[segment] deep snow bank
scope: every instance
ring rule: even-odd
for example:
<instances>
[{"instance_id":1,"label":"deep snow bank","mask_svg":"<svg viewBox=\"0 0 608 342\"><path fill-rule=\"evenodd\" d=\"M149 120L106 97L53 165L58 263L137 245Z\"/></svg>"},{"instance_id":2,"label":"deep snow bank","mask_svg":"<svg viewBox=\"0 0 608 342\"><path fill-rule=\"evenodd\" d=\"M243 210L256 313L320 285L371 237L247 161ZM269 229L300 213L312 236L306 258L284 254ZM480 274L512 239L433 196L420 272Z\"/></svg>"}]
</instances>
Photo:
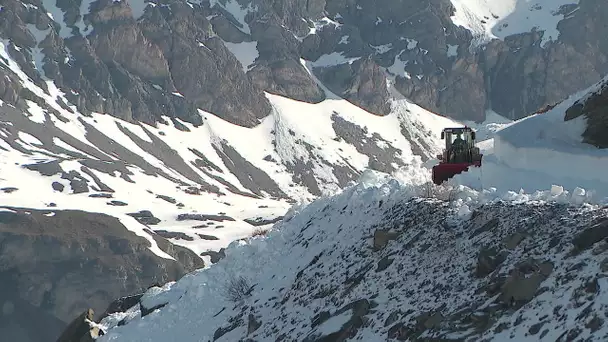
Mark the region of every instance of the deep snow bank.
<instances>
[{"instance_id":1,"label":"deep snow bank","mask_svg":"<svg viewBox=\"0 0 608 342\"><path fill-rule=\"evenodd\" d=\"M564 114L569 105L570 101L566 101L547 113L534 115L498 131L494 140L494 153L498 160L511 167L526 170L532 170L554 175L558 178L576 178L584 180L608 183L605 169L608 165L608 150L603 150L582 142L582 135L586 128L586 119L582 117L569 121L564 121Z\"/></svg>"},{"instance_id":2,"label":"deep snow bank","mask_svg":"<svg viewBox=\"0 0 608 342\"><path fill-rule=\"evenodd\" d=\"M244 338L260 341L312 341L349 336L366 341L423 337L481 339L515 338L519 340L552 341L562 334L600 339L608 332L604 326L606 283L596 273L604 267L608 245L601 241L607 233L607 210L592 206L572 207L541 202L516 204L497 200L476 209L471 201L474 192L464 193L469 199L468 215L463 215L463 199L450 204L436 199L410 199L414 195L425 194L425 187L401 184L394 179L380 179L367 172L359 184L334 197L319 199L304 207L295 208L267 236L233 243L226 251L226 257L208 269L196 271L175 283L149 290L141 301L144 307L164 306L140 319L139 307L114 315L102 322L110 331L98 341L235 341ZM231 301L225 296L229 280L244 276L251 292L238 301ZM113 327L121 319L125 325Z\"/></svg>"},{"instance_id":3,"label":"deep snow bank","mask_svg":"<svg viewBox=\"0 0 608 342\"><path fill-rule=\"evenodd\" d=\"M576 197L575 202L588 202L603 203L608 201L608 149L599 149L589 144L583 143L583 134L587 128L587 119L583 116L567 121L563 120L566 112L576 101L583 101L608 80L606 79L573 95L545 113L538 114L510 123L504 124L479 145L484 154L482 168L472 168L469 172L455 176L451 184L461 184L476 189L488 189L495 188L500 192L511 191L533 193L538 190L551 190L555 193L561 191L556 187L560 187Z\"/></svg>"},{"instance_id":4,"label":"deep snow bank","mask_svg":"<svg viewBox=\"0 0 608 342\"><path fill-rule=\"evenodd\" d=\"M581 117L568 121L564 121L564 113L578 97L573 96L548 112L531 116L499 130L494 138L494 153L495 161L519 172L529 172L530 176L536 180L534 187L538 189L545 189L554 184L560 185L572 190L579 186L595 192L597 198L608 197L608 179L606 171L608 167L608 150L600 149L582 142L582 135L586 128L586 118ZM531 182L522 180L524 185ZM543 175L535 178L534 175Z\"/></svg>"}]
</instances>

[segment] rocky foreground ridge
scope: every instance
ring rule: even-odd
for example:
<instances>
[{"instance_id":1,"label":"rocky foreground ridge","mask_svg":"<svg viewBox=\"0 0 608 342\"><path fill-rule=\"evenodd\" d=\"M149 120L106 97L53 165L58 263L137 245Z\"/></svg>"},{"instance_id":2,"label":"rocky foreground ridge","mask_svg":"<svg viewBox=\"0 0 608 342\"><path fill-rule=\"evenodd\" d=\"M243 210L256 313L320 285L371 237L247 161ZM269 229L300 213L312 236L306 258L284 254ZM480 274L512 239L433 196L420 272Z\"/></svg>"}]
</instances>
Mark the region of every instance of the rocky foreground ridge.
<instances>
[{"instance_id":1,"label":"rocky foreground ridge","mask_svg":"<svg viewBox=\"0 0 608 342\"><path fill-rule=\"evenodd\" d=\"M327 201L317 201L295 216L290 216L265 238L228 249L226 258L209 269L188 275L176 283L151 289L130 304L128 310L110 315L97 326L106 332L98 341L156 341L177 338L183 341L343 341L357 339L368 341L488 341L501 337L519 340L550 341L582 340L601 341L607 337L605 274L608 270L608 212L606 208L537 202L519 203L498 201L481 206L467 214L445 201L434 199L401 199L405 194L391 186L366 190L352 189Z\"/></svg>"},{"instance_id":2,"label":"rocky foreground ridge","mask_svg":"<svg viewBox=\"0 0 608 342\"><path fill-rule=\"evenodd\" d=\"M302 59L309 61L311 70L330 90L373 113L383 115L390 111L388 79L396 91L427 109L455 118L483 121L487 107L509 118L520 118L592 84L608 72L608 47L603 40L608 32L603 20L608 14L608 6L603 0L585 0L563 7L553 15L563 18L558 25L560 35L547 42L542 31L525 32L477 45L478 36L452 22L455 9L449 0L401 0L392 2L327 0L306 1L286 0L217 0L188 2L180 0L142 1L84 0L80 2L45 0L3 0L0 4L0 35L8 51L33 82L44 88L44 79L52 79L66 95L67 99L82 112L105 112L124 119L152 123L165 120L161 116L176 117L196 125L202 124L197 108L211 112L230 122L247 127L254 126L271 111L271 105L263 95L264 91L311 103L322 101L327 96L302 64ZM0 100L26 107L25 99L39 102L39 98L22 86L13 72L0 60ZM341 62L326 62L334 57L347 58Z\"/></svg>"}]
</instances>

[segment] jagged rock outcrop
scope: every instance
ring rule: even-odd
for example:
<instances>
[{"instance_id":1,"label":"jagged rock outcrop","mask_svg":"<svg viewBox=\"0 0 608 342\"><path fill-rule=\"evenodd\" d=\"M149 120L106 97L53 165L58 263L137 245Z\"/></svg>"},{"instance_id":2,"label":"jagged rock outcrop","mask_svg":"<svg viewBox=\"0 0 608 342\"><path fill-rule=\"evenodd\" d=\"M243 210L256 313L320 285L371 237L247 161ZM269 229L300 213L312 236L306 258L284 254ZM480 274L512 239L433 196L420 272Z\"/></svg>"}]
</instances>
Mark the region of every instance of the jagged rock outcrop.
<instances>
[{"instance_id":1,"label":"jagged rock outcrop","mask_svg":"<svg viewBox=\"0 0 608 342\"><path fill-rule=\"evenodd\" d=\"M0 328L0 336L9 336L11 341L44 341L55 340L63 328L83 311L90 308L102 313L115 298L143 291L153 284L178 279L187 272L203 266L202 260L191 251L171 244L163 238L154 236L157 241L164 241L158 245L177 260L161 258L148 249L150 243L125 228L118 219L107 215L67 210L35 210L23 208L11 208L0 213L0 281L3 285L0 295L0 307L6 308Z\"/></svg>"},{"instance_id":2,"label":"jagged rock outcrop","mask_svg":"<svg viewBox=\"0 0 608 342\"><path fill-rule=\"evenodd\" d=\"M600 86L598 90L573 104L566 112L564 120L568 121L583 116L587 119L587 128L583 134L584 142L591 144L599 148L608 148L608 123L608 80L605 80Z\"/></svg>"},{"instance_id":3,"label":"jagged rock outcrop","mask_svg":"<svg viewBox=\"0 0 608 342\"><path fill-rule=\"evenodd\" d=\"M89 308L70 323L58 339L57 342L94 342L98 337L103 336L103 331L93 323L94 321L94 311Z\"/></svg>"},{"instance_id":4,"label":"jagged rock outcrop","mask_svg":"<svg viewBox=\"0 0 608 342\"><path fill-rule=\"evenodd\" d=\"M393 78L395 90L427 109L459 119L484 120L487 107L509 118L520 118L590 85L608 72L608 46L602 39L608 32L602 20L608 15L608 7L602 0L590 0L562 7L557 15L566 16L559 24L560 37L541 46L544 32L525 32L475 47L473 33L451 22L455 9L449 0L402 0L379 4L374 0L362 0L355 3L342 0L300 2L293 0L210 1L194 4L179 0L163 0L154 5L134 4L124 1L95 0L88 9L61 0L53 10L64 11L63 17L52 21L42 3L25 7L17 0L5 0L0 15L0 37L10 40L8 52L35 84L47 88L41 74L53 80L81 112L106 112L121 118L152 123L163 120L161 116L176 117L196 125L202 124L197 108L209 111L235 124L251 127L271 112L264 91L315 104L327 97L300 62L300 57L313 62L326 55L340 54L349 59L359 59L353 63L340 62L316 68L314 72L332 91L375 114L384 115L390 110L385 76ZM31 96L18 82L8 82L4 77L0 84L0 99L16 105ZM6 68L0 66L0 74L14 79Z\"/></svg>"},{"instance_id":5,"label":"jagged rock outcrop","mask_svg":"<svg viewBox=\"0 0 608 342\"><path fill-rule=\"evenodd\" d=\"M176 117L196 125L203 124L196 108L209 111L233 123L245 126L253 126L270 112L270 107L260 89L254 87L237 60L213 34L210 22L206 19L211 9L189 5L179 0L161 7L149 7L137 21L128 2L99 0L91 3L90 11L81 18L80 8L61 2L57 7L66 11L65 22L57 22L54 29L35 18L48 18L42 5L38 8L21 6L19 1L9 1L0 14L4 18L12 18L13 24L0 30L0 36L9 39L20 48L10 52L21 68L39 85L44 85L39 75L43 73L54 81L64 92L68 100L84 113L92 111L108 113L127 120L136 120L152 124L162 120L161 116ZM26 49L34 51L38 43L43 53L42 66L38 65L38 71L31 66L32 57ZM13 94L20 90L13 87L11 92L3 91L3 100L13 104L18 102ZM39 42L32 36L31 31L37 31ZM36 21L36 28L25 28Z\"/></svg>"}]
</instances>

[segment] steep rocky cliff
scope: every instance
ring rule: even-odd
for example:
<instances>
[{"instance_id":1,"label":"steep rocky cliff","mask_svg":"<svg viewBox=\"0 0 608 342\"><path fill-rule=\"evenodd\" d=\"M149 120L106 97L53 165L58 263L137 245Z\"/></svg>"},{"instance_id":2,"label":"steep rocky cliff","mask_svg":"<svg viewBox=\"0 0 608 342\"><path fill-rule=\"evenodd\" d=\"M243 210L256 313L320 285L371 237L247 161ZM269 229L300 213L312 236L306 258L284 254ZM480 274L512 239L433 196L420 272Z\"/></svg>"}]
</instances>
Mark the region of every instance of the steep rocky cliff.
<instances>
[{"instance_id":1,"label":"steep rocky cliff","mask_svg":"<svg viewBox=\"0 0 608 342\"><path fill-rule=\"evenodd\" d=\"M584 142L591 144L599 148L608 148L608 122L608 79L605 79L595 92L589 94L578 101L566 111L565 121L569 121L582 116L586 119L586 129L583 134Z\"/></svg>"},{"instance_id":2,"label":"steep rocky cliff","mask_svg":"<svg viewBox=\"0 0 608 342\"><path fill-rule=\"evenodd\" d=\"M576 4L560 6L557 10L534 7L523 11L545 12L557 22L558 36L548 38L549 32L542 30L513 29L513 34L497 39L483 39L469 27L456 26L454 16L462 15L450 0L403 0L381 3L374 0L323 0L302 2L293 0L218 0L186 2L181 0L132 1L86 0L76 2L48 0L2 0L0 14L0 36L8 45L7 49L32 81L44 87L45 79L52 79L80 111L106 112L121 118L152 123L174 117L198 125L202 123L197 108L211 112L230 122L249 127L256 125L271 110L264 91L312 103L322 101L327 96L302 64L302 59L310 62L312 71L335 93L375 114L384 115L390 111L388 86L424 107L458 119L483 120L488 107L509 118L520 118L590 85L608 72L608 46L602 39L608 32L603 20L608 14L608 6L602 0L583 0ZM0 62L0 99L13 105L37 98L20 85L5 64ZM489 13L487 19L497 21L496 27L518 26L514 19ZM473 24L486 25L486 18L479 18L481 24L472 19Z\"/></svg>"},{"instance_id":3,"label":"steep rocky cliff","mask_svg":"<svg viewBox=\"0 0 608 342\"><path fill-rule=\"evenodd\" d=\"M4 208L0 213L0 282L2 286L0 293L0 334L2 340L23 342L54 341L69 322L89 306L101 314L115 298L143 291L152 285L178 279L187 272L203 266L202 260L192 252L182 247L174 246L159 236L155 237L159 244L174 260L158 256L148 249L151 243L126 229L118 219L108 215L66 210L36 210L16 208Z\"/></svg>"}]
</instances>

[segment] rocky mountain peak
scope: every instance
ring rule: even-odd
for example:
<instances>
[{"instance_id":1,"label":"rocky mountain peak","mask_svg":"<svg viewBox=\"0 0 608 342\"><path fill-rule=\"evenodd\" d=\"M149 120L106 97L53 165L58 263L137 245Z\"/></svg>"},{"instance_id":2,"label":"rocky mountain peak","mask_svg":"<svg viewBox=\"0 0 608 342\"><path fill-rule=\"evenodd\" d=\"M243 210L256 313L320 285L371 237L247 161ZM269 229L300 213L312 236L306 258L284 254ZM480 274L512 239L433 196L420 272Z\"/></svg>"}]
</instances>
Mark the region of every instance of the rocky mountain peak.
<instances>
[{"instance_id":1,"label":"rocky mountain peak","mask_svg":"<svg viewBox=\"0 0 608 342\"><path fill-rule=\"evenodd\" d=\"M317 77L334 93L374 114L385 115L390 111L388 94L398 93L427 109L459 119L483 121L487 108L512 119L525 116L597 81L608 71L607 49L600 39L605 33L601 21L606 10L602 2L593 0L555 8L556 28L539 20L540 30L512 29L519 12L504 17L490 12L477 22L474 13L469 16L470 23L462 24L463 11L473 11L448 0L402 0L380 5L373 0L349 1L338 0L326 1L215 0L196 2L169 0L152 2L95 0L77 4L67 1L37 1L23 5L19 0L5 0L0 14L3 19L0 35L9 41L10 53L32 80L44 88L42 76L52 79L80 111L106 112L121 118L152 123L174 117L198 125L202 124L198 109L210 112L237 125L253 127L271 112L264 91L311 103L321 102L328 95L315 83ZM500 35L503 28L513 33L499 38L484 38L469 26L488 25L489 20L495 22L493 32ZM2 100L15 104L20 90L15 85L2 92ZM312 75L302 64L302 59L311 63ZM557 30L560 36L547 38L550 30ZM550 11L541 7L535 11Z\"/></svg>"}]
</instances>

